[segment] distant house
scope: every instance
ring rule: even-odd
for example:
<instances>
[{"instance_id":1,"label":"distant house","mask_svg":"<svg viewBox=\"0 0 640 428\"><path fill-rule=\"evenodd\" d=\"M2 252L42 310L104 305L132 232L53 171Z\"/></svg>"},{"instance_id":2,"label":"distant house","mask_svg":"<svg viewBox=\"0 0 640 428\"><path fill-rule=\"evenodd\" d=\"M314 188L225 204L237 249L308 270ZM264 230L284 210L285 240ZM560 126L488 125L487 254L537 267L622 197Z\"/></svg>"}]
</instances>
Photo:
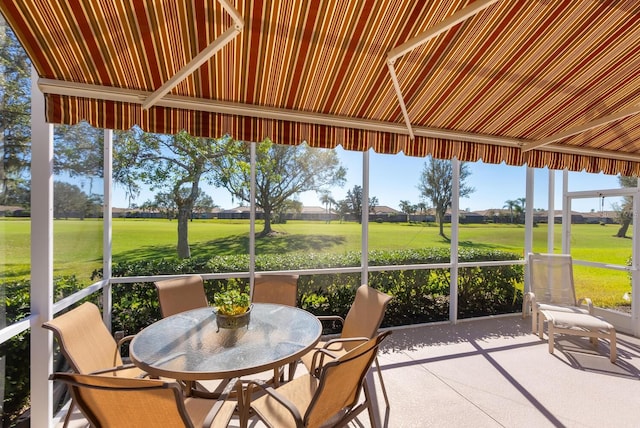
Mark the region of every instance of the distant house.
<instances>
[{"instance_id":1,"label":"distant house","mask_svg":"<svg viewBox=\"0 0 640 428\"><path fill-rule=\"evenodd\" d=\"M29 217L30 213L29 210L19 206L8 206L0 205L0 217Z\"/></svg>"}]
</instances>

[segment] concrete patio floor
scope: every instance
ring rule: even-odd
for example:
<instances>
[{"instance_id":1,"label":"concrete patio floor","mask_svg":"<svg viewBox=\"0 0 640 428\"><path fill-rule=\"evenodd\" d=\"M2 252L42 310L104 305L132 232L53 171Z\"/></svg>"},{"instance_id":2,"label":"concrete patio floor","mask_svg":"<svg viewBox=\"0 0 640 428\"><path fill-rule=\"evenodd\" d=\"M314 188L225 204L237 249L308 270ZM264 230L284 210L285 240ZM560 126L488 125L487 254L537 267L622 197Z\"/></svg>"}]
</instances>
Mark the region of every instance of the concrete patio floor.
<instances>
[{"instance_id":1,"label":"concrete patio floor","mask_svg":"<svg viewBox=\"0 0 640 428\"><path fill-rule=\"evenodd\" d=\"M595 349L586 338L571 336L559 337L553 356L548 351L548 341L532 334L530 320L516 316L462 322L455 325L436 325L395 330L382 350L380 360L391 403L391 410L384 417L388 427L634 427L640 427L640 339L618 334L618 358L615 365L609 361L609 343L601 340Z\"/></svg>"},{"instance_id":2,"label":"concrete patio floor","mask_svg":"<svg viewBox=\"0 0 640 428\"><path fill-rule=\"evenodd\" d=\"M456 325L434 324L394 329L392 334L382 346L379 357L391 406L386 412L376 372L369 373L369 379L375 379L380 426L394 428L415 427L640 427L640 339L618 333L618 358L615 364L609 362L609 343L601 340L595 349L586 338L559 336L554 355L549 354L547 340L532 334L530 319L522 320L518 315L460 322ZM370 427L368 416L364 413L349 425L355 427ZM251 420L249 427L263 427L262 422ZM230 426L237 427L239 422L234 418Z\"/></svg>"}]
</instances>

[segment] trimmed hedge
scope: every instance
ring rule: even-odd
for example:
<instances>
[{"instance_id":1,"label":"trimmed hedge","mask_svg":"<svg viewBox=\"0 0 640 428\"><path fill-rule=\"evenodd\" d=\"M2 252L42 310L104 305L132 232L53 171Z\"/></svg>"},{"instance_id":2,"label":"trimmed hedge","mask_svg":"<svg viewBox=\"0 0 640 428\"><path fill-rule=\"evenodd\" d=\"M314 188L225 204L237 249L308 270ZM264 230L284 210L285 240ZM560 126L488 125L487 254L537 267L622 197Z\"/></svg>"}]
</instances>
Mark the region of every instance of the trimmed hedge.
<instances>
[{"instance_id":1,"label":"trimmed hedge","mask_svg":"<svg viewBox=\"0 0 640 428\"><path fill-rule=\"evenodd\" d=\"M449 318L450 269L431 269L427 270L393 270L369 272L369 285L394 297L387 309L383 326L393 326L445 320ZM459 269L458 286L459 318L464 318L521 311L522 293L516 286L523 283L523 265L509 265L493 267L467 267ZM317 315L337 314L345 316L361 281L360 273L304 275L298 280L299 293L298 306ZM113 276L141 276L165 274L248 272L249 256L215 256L217 257L116 263L113 268ZM155 288L149 283L113 285L113 327L130 335L160 318ZM256 271L351 267L360 265L360 252L352 252L341 255L291 254L256 256ZM449 263L450 254L447 249L429 249L416 250L372 251L369 256L370 266ZM460 250L458 262L471 262L520 259L517 254L490 250ZM205 282L206 293L210 302L217 291L235 287L247 290L248 279L210 280Z\"/></svg>"}]
</instances>

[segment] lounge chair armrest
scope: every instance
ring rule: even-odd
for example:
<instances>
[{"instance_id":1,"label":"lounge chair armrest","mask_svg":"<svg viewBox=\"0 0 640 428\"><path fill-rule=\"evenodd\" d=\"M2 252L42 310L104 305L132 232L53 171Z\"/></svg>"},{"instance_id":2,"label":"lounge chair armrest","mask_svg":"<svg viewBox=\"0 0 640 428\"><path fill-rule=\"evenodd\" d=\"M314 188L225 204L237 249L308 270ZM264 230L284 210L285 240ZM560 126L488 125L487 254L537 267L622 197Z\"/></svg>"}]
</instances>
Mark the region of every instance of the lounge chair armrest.
<instances>
[{"instance_id":1,"label":"lounge chair armrest","mask_svg":"<svg viewBox=\"0 0 640 428\"><path fill-rule=\"evenodd\" d=\"M203 423L203 428L210 428L212 425L215 419L225 403L226 400L229 396L240 380L237 378L232 378L227 384L224 389L217 398L217 401L208 413Z\"/></svg>"},{"instance_id":2,"label":"lounge chair armrest","mask_svg":"<svg viewBox=\"0 0 640 428\"><path fill-rule=\"evenodd\" d=\"M577 303L579 305L577 306L585 305L587 306L589 314L593 314L593 304L591 299L586 297L584 298L580 298Z\"/></svg>"},{"instance_id":3,"label":"lounge chair armrest","mask_svg":"<svg viewBox=\"0 0 640 428\"><path fill-rule=\"evenodd\" d=\"M535 293L533 292L528 292L523 295L522 314L522 318L527 318L525 317L531 314L531 313L534 309L536 303L535 300Z\"/></svg>"},{"instance_id":4,"label":"lounge chair armrest","mask_svg":"<svg viewBox=\"0 0 640 428\"><path fill-rule=\"evenodd\" d=\"M277 390L263 382L255 381L249 381L246 386L247 390L246 395L248 401L244 404L247 406L247 410L250 406L250 400L253 395L253 391L254 387L258 387L273 398L289 411L292 415L296 422L297 426L302 426L302 416L299 411L293 403L285 397L278 393Z\"/></svg>"}]
</instances>

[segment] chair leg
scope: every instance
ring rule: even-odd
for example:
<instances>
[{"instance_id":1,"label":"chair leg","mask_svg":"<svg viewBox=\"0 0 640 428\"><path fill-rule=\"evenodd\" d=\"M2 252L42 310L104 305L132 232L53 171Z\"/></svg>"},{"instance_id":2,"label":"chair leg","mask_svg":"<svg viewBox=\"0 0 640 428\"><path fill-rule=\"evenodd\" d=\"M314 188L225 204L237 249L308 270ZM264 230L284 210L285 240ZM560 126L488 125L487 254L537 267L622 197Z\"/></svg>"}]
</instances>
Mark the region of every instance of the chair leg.
<instances>
[{"instance_id":1,"label":"chair leg","mask_svg":"<svg viewBox=\"0 0 640 428\"><path fill-rule=\"evenodd\" d=\"M537 328L538 334L540 339L543 339L544 333L544 324L545 318L543 315L539 314L537 317Z\"/></svg>"},{"instance_id":2,"label":"chair leg","mask_svg":"<svg viewBox=\"0 0 640 428\"><path fill-rule=\"evenodd\" d=\"M554 334L555 336L553 322L549 321L547 326L548 330L548 335L549 353L553 354L554 352Z\"/></svg>"},{"instance_id":3,"label":"chair leg","mask_svg":"<svg viewBox=\"0 0 640 428\"><path fill-rule=\"evenodd\" d=\"M288 382L289 381L293 380L296 370L298 363L298 361L296 361L289 364Z\"/></svg>"},{"instance_id":4,"label":"chair leg","mask_svg":"<svg viewBox=\"0 0 640 428\"><path fill-rule=\"evenodd\" d=\"M71 415L75 406L75 401L71 397L69 407L64 419L63 426L63 428L67 428L71 417Z\"/></svg>"},{"instance_id":5,"label":"chair leg","mask_svg":"<svg viewBox=\"0 0 640 428\"><path fill-rule=\"evenodd\" d=\"M614 364L617 358L617 353L616 334L615 329L611 328L609 332L610 350L610 361Z\"/></svg>"},{"instance_id":6,"label":"chair leg","mask_svg":"<svg viewBox=\"0 0 640 428\"><path fill-rule=\"evenodd\" d=\"M378 359L376 355L375 362L375 363L381 387L383 394L384 400L385 398L386 408L389 409L390 408L390 404L386 390L386 389L382 375L381 370Z\"/></svg>"},{"instance_id":7,"label":"chair leg","mask_svg":"<svg viewBox=\"0 0 640 428\"><path fill-rule=\"evenodd\" d=\"M373 412L374 410L374 406L372 406L371 395L368 383L366 379L365 380L363 386L367 411L369 415L370 423L372 428L377 428L378 426L377 422Z\"/></svg>"}]
</instances>

